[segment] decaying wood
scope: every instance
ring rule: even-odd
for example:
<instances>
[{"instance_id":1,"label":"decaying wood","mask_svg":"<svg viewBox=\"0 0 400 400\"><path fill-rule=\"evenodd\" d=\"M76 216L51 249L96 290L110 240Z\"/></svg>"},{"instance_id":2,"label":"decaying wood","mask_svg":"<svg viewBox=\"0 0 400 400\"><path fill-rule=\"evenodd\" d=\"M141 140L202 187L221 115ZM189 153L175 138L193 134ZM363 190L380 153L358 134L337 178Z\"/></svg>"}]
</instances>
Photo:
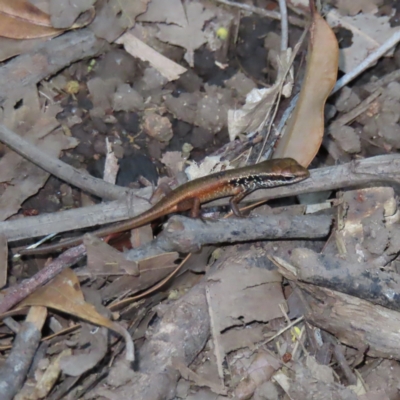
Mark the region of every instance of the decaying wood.
<instances>
[{"instance_id":1,"label":"decaying wood","mask_svg":"<svg viewBox=\"0 0 400 400\"><path fill-rule=\"evenodd\" d=\"M212 221L188 218L181 216L174 216L168 222L163 232L153 241L146 245L128 252L127 259L135 260L170 251L176 251L184 253L191 252L197 252L203 245L212 244L237 243L237 242L272 239L295 239L304 238L318 239L326 237L330 231L332 220L330 216L296 216L284 214L280 215L259 216L255 215L248 218L231 218Z\"/></svg>"},{"instance_id":2,"label":"decaying wood","mask_svg":"<svg viewBox=\"0 0 400 400\"><path fill-rule=\"evenodd\" d=\"M124 385L109 391L116 398L126 399L135 398L135 400L158 400L169 399L175 397L176 384L181 374L173 366L174 359L181 361L188 366L203 348L210 333L210 326L207 303L205 293L205 282L195 285L185 296L175 302L163 313L162 317L154 327L153 334L140 349L138 359L140 360L139 371L135 372L131 380ZM97 393L102 394L101 390Z\"/></svg>"},{"instance_id":3,"label":"decaying wood","mask_svg":"<svg viewBox=\"0 0 400 400\"><path fill-rule=\"evenodd\" d=\"M367 263L352 263L342 259L338 256L330 255L318 254L308 249L294 249L291 258L291 267L285 263L278 266L279 271L288 279L295 279L299 281L332 289L372 302L371 307L376 304L399 311L400 309L400 298L394 294L400 293L400 275L396 273L382 270L374 265L371 266Z\"/></svg>"},{"instance_id":4,"label":"decaying wood","mask_svg":"<svg viewBox=\"0 0 400 400\"><path fill-rule=\"evenodd\" d=\"M400 349L398 345L400 338L400 314L394 311L342 293L308 284L298 282L307 303L308 312L304 316L309 322L335 335L339 341L364 352L369 356L400 359Z\"/></svg>"}]
</instances>

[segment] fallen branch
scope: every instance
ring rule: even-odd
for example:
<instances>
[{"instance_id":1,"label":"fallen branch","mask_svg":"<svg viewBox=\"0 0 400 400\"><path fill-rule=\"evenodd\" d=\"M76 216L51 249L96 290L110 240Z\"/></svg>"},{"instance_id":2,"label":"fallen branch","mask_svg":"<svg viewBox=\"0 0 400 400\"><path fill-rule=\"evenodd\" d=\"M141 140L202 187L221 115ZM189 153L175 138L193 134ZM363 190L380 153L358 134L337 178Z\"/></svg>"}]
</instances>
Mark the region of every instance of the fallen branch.
<instances>
[{"instance_id":1,"label":"fallen branch","mask_svg":"<svg viewBox=\"0 0 400 400\"><path fill-rule=\"evenodd\" d=\"M326 237L330 231L332 220L331 216L315 216L311 215L301 216L283 215L255 216L240 219L236 218L221 219L214 221L206 221L179 216L172 217L166 225L164 230L155 240L144 246L127 252L127 259L135 261L167 252L176 251L183 253L196 252L204 245L211 244L233 243L251 241L281 239L285 240L292 239L320 239Z\"/></svg>"},{"instance_id":2,"label":"fallen branch","mask_svg":"<svg viewBox=\"0 0 400 400\"><path fill-rule=\"evenodd\" d=\"M58 159L50 156L9 129L4 125L0 123L0 141L22 156L41 168L64 181L83 190L84 191L104 199L114 200L126 195L129 191L129 189L111 184L101 179L96 178L73 167Z\"/></svg>"},{"instance_id":3,"label":"fallen branch","mask_svg":"<svg viewBox=\"0 0 400 400\"><path fill-rule=\"evenodd\" d=\"M400 185L400 154L391 154L353 161L342 165L311 170L310 178L297 184L268 189L259 189L243 199L242 204L256 201L273 199L313 192L334 190L338 189L386 184L393 186ZM139 198L129 197L129 198L99 205L49 214L12 221L0 222L0 234L4 234L10 242L36 236L46 235L51 233L83 228L99 224L119 221L131 218L139 213L144 211L150 207L150 203ZM229 197L208 203L211 206L228 205ZM82 219L86 212L91 218ZM65 225L70 227L65 229Z\"/></svg>"},{"instance_id":4,"label":"fallen branch","mask_svg":"<svg viewBox=\"0 0 400 400\"><path fill-rule=\"evenodd\" d=\"M77 61L79 61L86 57L92 57L100 54L106 51L108 45L106 41L98 38L95 35L89 28L86 29L76 30L62 35L37 46L29 52L14 58L5 64L0 69L0 82L2 82L2 87L0 95L0 103L9 98L13 97L12 94L30 86L35 85L44 79L56 74L59 71Z\"/></svg>"},{"instance_id":5,"label":"fallen branch","mask_svg":"<svg viewBox=\"0 0 400 400\"><path fill-rule=\"evenodd\" d=\"M37 273L31 277L12 287L2 292L3 297L0 301L0 314L4 313L10 309L36 290L37 288L42 286L51 280L64 269L70 267L80 260L85 254L86 250L84 245L82 245L72 248L63 253L46 267L42 269Z\"/></svg>"}]
</instances>

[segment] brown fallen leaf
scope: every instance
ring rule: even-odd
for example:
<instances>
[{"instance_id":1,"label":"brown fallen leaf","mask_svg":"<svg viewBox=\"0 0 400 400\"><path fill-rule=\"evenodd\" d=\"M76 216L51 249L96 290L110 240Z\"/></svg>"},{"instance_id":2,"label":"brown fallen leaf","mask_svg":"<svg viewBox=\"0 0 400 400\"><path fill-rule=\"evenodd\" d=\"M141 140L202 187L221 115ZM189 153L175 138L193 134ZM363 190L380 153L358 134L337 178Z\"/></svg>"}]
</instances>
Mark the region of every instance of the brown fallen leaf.
<instances>
[{"instance_id":1,"label":"brown fallen leaf","mask_svg":"<svg viewBox=\"0 0 400 400\"><path fill-rule=\"evenodd\" d=\"M292 157L302 165L307 167L315 156L319 149L322 141L324 130L324 108L325 102L336 82L338 66L339 49L335 35L327 23L319 14L315 12L310 30L310 42L308 54L306 71L297 105L287 124L285 132L278 145L273 158Z\"/></svg>"},{"instance_id":2,"label":"brown fallen leaf","mask_svg":"<svg viewBox=\"0 0 400 400\"><path fill-rule=\"evenodd\" d=\"M50 16L25 0L13 0L12 2L5 0L0 0L0 36L13 39L29 39L54 36L63 32L64 30L53 28L50 20Z\"/></svg>"},{"instance_id":3,"label":"brown fallen leaf","mask_svg":"<svg viewBox=\"0 0 400 400\"><path fill-rule=\"evenodd\" d=\"M14 100L11 96L3 103L4 114L2 123L17 133L50 156L58 157L61 151L77 146L77 140L64 134L59 126L56 116L60 109L58 105L54 104L41 109L36 87L29 90L25 90L23 97L23 105L16 110L14 106ZM0 220L4 220L18 212L22 203L29 197L35 194L44 184L50 174L11 150L7 150L0 161L0 182L8 182L8 185L4 185L0 198Z\"/></svg>"},{"instance_id":4,"label":"brown fallen leaf","mask_svg":"<svg viewBox=\"0 0 400 400\"><path fill-rule=\"evenodd\" d=\"M21 20L25 20L26 22L30 22L34 24L48 27L52 27L49 15L45 13L35 6L26 0L14 0L11 2L8 0L0 0L0 13L8 15L11 17L17 18Z\"/></svg>"},{"instance_id":5,"label":"brown fallen leaf","mask_svg":"<svg viewBox=\"0 0 400 400\"><path fill-rule=\"evenodd\" d=\"M79 280L73 271L69 268L64 270L55 278L46 285L37 290L19 304L18 307L31 306L42 306L61 311L97 325L103 326L120 334L126 340L126 359L132 361L134 360L133 342L128 332L121 326L98 313L93 305L85 302L83 294L80 288Z\"/></svg>"},{"instance_id":6,"label":"brown fallen leaf","mask_svg":"<svg viewBox=\"0 0 400 400\"><path fill-rule=\"evenodd\" d=\"M128 275L139 276L138 262L127 260L122 253L112 247L96 236L88 234L84 236L84 243L87 249L87 255L88 259L87 266L89 271L94 275Z\"/></svg>"}]
</instances>

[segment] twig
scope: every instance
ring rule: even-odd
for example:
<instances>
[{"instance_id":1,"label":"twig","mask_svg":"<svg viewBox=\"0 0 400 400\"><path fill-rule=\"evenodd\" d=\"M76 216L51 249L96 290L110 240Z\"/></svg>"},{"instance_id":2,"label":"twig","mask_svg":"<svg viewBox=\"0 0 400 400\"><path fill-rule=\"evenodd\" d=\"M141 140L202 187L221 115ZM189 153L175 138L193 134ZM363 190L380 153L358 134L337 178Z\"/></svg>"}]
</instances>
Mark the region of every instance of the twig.
<instances>
[{"instance_id":1,"label":"twig","mask_svg":"<svg viewBox=\"0 0 400 400\"><path fill-rule=\"evenodd\" d=\"M354 161L341 165L311 170L311 177L305 181L292 185L268 189L259 189L242 200L241 205L254 201L273 199L307 193L332 190L358 186L362 186L385 182L389 184L400 185L400 154L391 154ZM72 230L84 213L92 215L110 216L113 212L117 212L119 220L130 218L145 209L144 202L132 211L132 205L130 201L120 200L74 210L62 211L57 213L47 214L45 221L42 217L27 217L22 220L0 222L0 232L7 236L9 242L29 237L24 230L24 226L36 226L37 231L45 231L44 235L60 229L57 225L61 219L70 220ZM207 206L215 206L226 205L230 202L228 198L212 201Z\"/></svg>"},{"instance_id":2,"label":"twig","mask_svg":"<svg viewBox=\"0 0 400 400\"><path fill-rule=\"evenodd\" d=\"M59 71L77 61L81 61L83 58L97 56L106 50L108 43L104 40L98 39L90 29L86 28L72 31L34 47L30 52L14 58L0 67L0 81L2 84L0 95L0 103L11 96L14 92L21 93L23 88L29 87L36 84L44 79L54 75Z\"/></svg>"},{"instance_id":3,"label":"twig","mask_svg":"<svg viewBox=\"0 0 400 400\"><path fill-rule=\"evenodd\" d=\"M98 179L82 172L56 158L50 156L15 133L2 124L0 124L0 141L4 143L19 154L30 161L62 180L87 192L95 195L101 198L115 200L127 194L128 189L107 183L101 179Z\"/></svg>"},{"instance_id":4,"label":"twig","mask_svg":"<svg viewBox=\"0 0 400 400\"><path fill-rule=\"evenodd\" d=\"M287 50L288 46L288 18L287 11L286 0L279 0L279 4L281 17L281 52L283 52Z\"/></svg>"},{"instance_id":5,"label":"twig","mask_svg":"<svg viewBox=\"0 0 400 400\"><path fill-rule=\"evenodd\" d=\"M281 99L281 95L283 86L286 81L286 78L290 71L293 67L293 63L296 56L305 38L309 28L307 27L303 32L300 38L293 49L286 69L282 73L279 92L276 94L274 103L273 108L273 112L271 117L269 121L269 125L266 131L262 147L257 158L257 162L259 162L264 154L264 152L268 139L270 135L273 123L275 120L279 107ZM270 107L267 111L267 113L270 113ZM278 74L278 80L280 75ZM268 117L267 114L266 121Z\"/></svg>"},{"instance_id":6,"label":"twig","mask_svg":"<svg viewBox=\"0 0 400 400\"><path fill-rule=\"evenodd\" d=\"M2 366L0 370L0 390L2 400L12 400L22 386L37 349L40 343L41 337L41 332L46 312L45 308L39 307L32 307L29 313L26 321L22 324L21 328L14 341L12 350ZM33 315L34 314L42 314L41 317Z\"/></svg>"},{"instance_id":7,"label":"twig","mask_svg":"<svg viewBox=\"0 0 400 400\"><path fill-rule=\"evenodd\" d=\"M282 214L278 215L259 216L239 219L235 218L205 221L176 215L170 219L162 232L155 240L144 246L129 251L126 257L130 260L138 260L166 252L178 251L183 253L198 251L201 246L209 244L218 244L273 239L323 238L329 234L332 220L327 216L290 216Z\"/></svg>"},{"instance_id":8,"label":"twig","mask_svg":"<svg viewBox=\"0 0 400 400\"><path fill-rule=\"evenodd\" d=\"M389 39L373 52L363 61L355 68L337 81L333 90L330 95L331 96L342 88L367 69L376 63L378 59L384 55L400 41L400 30L392 35ZM278 132L281 132L283 128L294 109L297 103L299 95L298 94L291 100L290 104L283 114L277 128Z\"/></svg>"},{"instance_id":9,"label":"twig","mask_svg":"<svg viewBox=\"0 0 400 400\"><path fill-rule=\"evenodd\" d=\"M359 75L374 64L400 41L400 31L396 31L393 35L374 51L367 56L358 66L338 80L331 94L331 95L335 93L350 82Z\"/></svg>"},{"instance_id":10,"label":"twig","mask_svg":"<svg viewBox=\"0 0 400 400\"><path fill-rule=\"evenodd\" d=\"M145 199L151 195L151 188L145 188L137 191L137 195L129 193L126 197L112 202L103 203L92 206L84 207L30 217L0 222L0 232L5 234L9 241L15 241L33 237L44 236L49 234L70 231L119 221L131 218L140 213L146 210L151 206L150 202Z\"/></svg>"},{"instance_id":11,"label":"twig","mask_svg":"<svg viewBox=\"0 0 400 400\"><path fill-rule=\"evenodd\" d=\"M356 375L352 372L351 368L343 352L342 347L341 345L336 343L334 346L334 355L337 361L348 381L350 385L356 385L357 383L357 379Z\"/></svg>"},{"instance_id":12,"label":"twig","mask_svg":"<svg viewBox=\"0 0 400 400\"><path fill-rule=\"evenodd\" d=\"M73 265L81 259L86 251L84 244L77 247L69 249L54 260L46 267L41 270L33 276L5 291L4 297L0 300L0 314L6 312L36 290L37 288L42 286L52 279L64 269Z\"/></svg>"},{"instance_id":13,"label":"twig","mask_svg":"<svg viewBox=\"0 0 400 400\"><path fill-rule=\"evenodd\" d=\"M331 123L337 126L343 126L353 121L361 114L367 110L370 106L372 102L382 95L384 89L378 89L365 99L359 104L347 113L342 115Z\"/></svg>"},{"instance_id":14,"label":"twig","mask_svg":"<svg viewBox=\"0 0 400 400\"><path fill-rule=\"evenodd\" d=\"M242 203L253 201L281 198L288 196L347 188L352 187L369 186L375 184L384 184L400 186L400 154L385 155L372 157L365 159L355 160L345 164L329 167L315 169L310 171L310 178L296 184L292 185L255 191L244 199ZM223 205L227 204L227 199L210 202L209 206Z\"/></svg>"},{"instance_id":15,"label":"twig","mask_svg":"<svg viewBox=\"0 0 400 400\"><path fill-rule=\"evenodd\" d=\"M246 11L254 13L273 19L277 20L281 20L281 16L279 12L266 10L261 8L249 5L228 0L214 0L223 4L234 7L239 8ZM304 28L308 23L296 17L288 16L288 21L292 24Z\"/></svg>"}]
</instances>

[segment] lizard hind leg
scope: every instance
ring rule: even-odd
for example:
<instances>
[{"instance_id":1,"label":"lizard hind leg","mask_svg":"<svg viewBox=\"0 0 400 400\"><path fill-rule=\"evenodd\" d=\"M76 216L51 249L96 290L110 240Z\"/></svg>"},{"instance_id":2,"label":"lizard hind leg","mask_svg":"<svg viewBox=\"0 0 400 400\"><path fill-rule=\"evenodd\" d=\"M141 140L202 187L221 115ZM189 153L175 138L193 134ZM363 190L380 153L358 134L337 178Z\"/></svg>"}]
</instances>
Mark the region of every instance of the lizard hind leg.
<instances>
[{"instance_id":1,"label":"lizard hind leg","mask_svg":"<svg viewBox=\"0 0 400 400\"><path fill-rule=\"evenodd\" d=\"M231 198L229 202L233 213L236 217L243 218L244 216L241 212L238 206L238 203L250 192L248 191L243 191L241 192L240 192Z\"/></svg>"}]
</instances>

